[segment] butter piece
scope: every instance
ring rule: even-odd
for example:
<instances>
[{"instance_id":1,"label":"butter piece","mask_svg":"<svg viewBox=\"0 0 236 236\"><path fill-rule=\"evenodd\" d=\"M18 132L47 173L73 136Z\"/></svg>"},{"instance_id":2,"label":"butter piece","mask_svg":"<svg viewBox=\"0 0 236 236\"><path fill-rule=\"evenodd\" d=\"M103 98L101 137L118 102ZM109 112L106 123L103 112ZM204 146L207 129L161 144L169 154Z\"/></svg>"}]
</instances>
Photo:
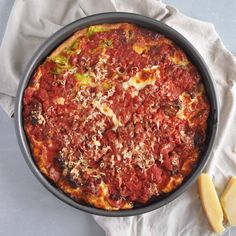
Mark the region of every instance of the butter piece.
<instances>
[{"instance_id":1,"label":"butter piece","mask_svg":"<svg viewBox=\"0 0 236 236\"><path fill-rule=\"evenodd\" d=\"M220 200L226 219L227 219L230 226L236 226L236 177L231 177L221 196Z\"/></svg>"},{"instance_id":2,"label":"butter piece","mask_svg":"<svg viewBox=\"0 0 236 236\"><path fill-rule=\"evenodd\" d=\"M208 174L201 174L198 179L198 189L203 208L208 219L208 221L212 228L216 233L221 233L224 231L223 220L223 211L220 204L216 191L211 178Z\"/></svg>"}]
</instances>

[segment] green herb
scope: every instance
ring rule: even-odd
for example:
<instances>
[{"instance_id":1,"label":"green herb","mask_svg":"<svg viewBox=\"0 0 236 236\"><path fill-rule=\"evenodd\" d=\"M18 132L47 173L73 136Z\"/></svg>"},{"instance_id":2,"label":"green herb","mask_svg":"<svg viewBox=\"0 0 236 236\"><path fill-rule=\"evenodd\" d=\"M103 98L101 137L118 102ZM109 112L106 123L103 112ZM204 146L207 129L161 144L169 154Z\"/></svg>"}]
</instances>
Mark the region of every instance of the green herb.
<instances>
[{"instance_id":1,"label":"green herb","mask_svg":"<svg viewBox=\"0 0 236 236\"><path fill-rule=\"evenodd\" d=\"M93 26L90 26L87 31L87 36L89 37L93 35L95 33L106 31L106 28L100 25L96 26L97 25Z\"/></svg>"},{"instance_id":2,"label":"green herb","mask_svg":"<svg viewBox=\"0 0 236 236\"><path fill-rule=\"evenodd\" d=\"M91 52L94 53L98 51L99 49L108 48L106 47L111 47L113 43L112 40L106 39L105 39L101 41L100 42L98 46L98 47L92 49Z\"/></svg>"},{"instance_id":3,"label":"green herb","mask_svg":"<svg viewBox=\"0 0 236 236\"><path fill-rule=\"evenodd\" d=\"M78 47L80 42L77 40L73 42L69 49L73 50L76 49L78 48L76 47Z\"/></svg>"},{"instance_id":4,"label":"green herb","mask_svg":"<svg viewBox=\"0 0 236 236\"><path fill-rule=\"evenodd\" d=\"M75 76L78 81L79 81L80 85L89 85L93 82L92 81L90 77L87 73L85 74L76 73Z\"/></svg>"},{"instance_id":5,"label":"green herb","mask_svg":"<svg viewBox=\"0 0 236 236\"><path fill-rule=\"evenodd\" d=\"M63 65L67 65L68 61L69 60L65 57L59 54L59 55L56 56L53 60L58 64Z\"/></svg>"}]
</instances>

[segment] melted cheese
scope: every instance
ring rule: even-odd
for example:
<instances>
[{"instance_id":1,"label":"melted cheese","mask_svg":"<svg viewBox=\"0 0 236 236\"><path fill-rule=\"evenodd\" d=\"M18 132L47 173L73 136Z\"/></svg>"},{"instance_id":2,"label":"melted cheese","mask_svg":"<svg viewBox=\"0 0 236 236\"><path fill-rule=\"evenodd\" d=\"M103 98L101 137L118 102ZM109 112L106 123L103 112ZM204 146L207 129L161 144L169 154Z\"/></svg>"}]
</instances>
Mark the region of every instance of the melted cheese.
<instances>
[{"instance_id":1,"label":"melted cheese","mask_svg":"<svg viewBox=\"0 0 236 236\"><path fill-rule=\"evenodd\" d=\"M58 97L56 100L56 103L60 105L64 105L65 100L66 99L62 97Z\"/></svg>"},{"instance_id":2,"label":"melted cheese","mask_svg":"<svg viewBox=\"0 0 236 236\"><path fill-rule=\"evenodd\" d=\"M169 181L165 187L162 191L165 193L167 193L171 191L177 186L181 184L183 180L183 177L181 176L173 176L175 177L170 177L170 180Z\"/></svg>"},{"instance_id":3,"label":"melted cheese","mask_svg":"<svg viewBox=\"0 0 236 236\"><path fill-rule=\"evenodd\" d=\"M118 127L122 125L122 124L116 116L112 109L106 104L104 103L100 104L99 102L95 101L94 104L95 107L98 108L101 113L111 118L114 124L113 131L117 130Z\"/></svg>"},{"instance_id":4,"label":"melted cheese","mask_svg":"<svg viewBox=\"0 0 236 236\"><path fill-rule=\"evenodd\" d=\"M201 86L200 86L199 90L195 97L191 98L189 94L185 92L183 93L179 96L179 100L181 103L181 108L176 115L177 117L181 119L185 119L189 121L190 126L193 125L193 124L190 119L191 115L189 117L185 115L185 109L191 110L192 111L190 112L195 111L192 107L193 104L198 102L198 98L202 96L204 91Z\"/></svg>"},{"instance_id":5,"label":"melted cheese","mask_svg":"<svg viewBox=\"0 0 236 236\"><path fill-rule=\"evenodd\" d=\"M136 90L135 92L131 94L133 96L131 97L137 96L139 91L148 85L154 85L156 80L156 78L154 77L144 80L141 79L140 73L137 73L136 75L132 77L127 81L122 84L122 86L124 90L128 90L129 87L133 86Z\"/></svg>"},{"instance_id":6,"label":"melted cheese","mask_svg":"<svg viewBox=\"0 0 236 236\"><path fill-rule=\"evenodd\" d=\"M37 121L37 123L41 125L45 125L46 121L44 117L45 116L43 116L41 111L32 111L31 113L32 117L34 117Z\"/></svg>"},{"instance_id":7,"label":"melted cheese","mask_svg":"<svg viewBox=\"0 0 236 236\"><path fill-rule=\"evenodd\" d=\"M169 60L175 64L183 66L187 66L189 63L188 59L186 58L187 59L183 58L185 59L181 59L177 57L169 57Z\"/></svg>"},{"instance_id":8,"label":"melted cheese","mask_svg":"<svg viewBox=\"0 0 236 236\"><path fill-rule=\"evenodd\" d=\"M178 118L183 119L187 119L187 118L184 113L185 107L184 102L186 99L186 97L190 98L190 96L185 92L183 93L179 96L179 101L180 101L182 105L181 108L176 115ZM191 105L192 101L191 102L189 105Z\"/></svg>"},{"instance_id":9,"label":"melted cheese","mask_svg":"<svg viewBox=\"0 0 236 236\"><path fill-rule=\"evenodd\" d=\"M137 43L135 43L135 45L134 43L132 47L133 49L136 53L141 54L147 49L147 46L142 45Z\"/></svg>"}]
</instances>

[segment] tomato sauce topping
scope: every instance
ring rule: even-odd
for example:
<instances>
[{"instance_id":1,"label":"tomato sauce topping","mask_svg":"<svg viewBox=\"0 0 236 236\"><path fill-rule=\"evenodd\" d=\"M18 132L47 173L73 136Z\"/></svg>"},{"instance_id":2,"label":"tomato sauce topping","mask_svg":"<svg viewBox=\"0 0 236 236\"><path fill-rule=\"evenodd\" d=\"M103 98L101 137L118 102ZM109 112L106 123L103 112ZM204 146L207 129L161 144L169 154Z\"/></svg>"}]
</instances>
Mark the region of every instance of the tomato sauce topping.
<instances>
[{"instance_id":1,"label":"tomato sauce topping","mask_svg":"<svg viewBox=\"0 0 236 236\"><path fill-rule=\"evenodd\" d=\"M120 24L91 26L84 30L73 43L54 55L49 56L36 71L24 93L24 106L23 113L25 130L30 143L33 155L40 170L63 191L77 201L84 201L97 207L112 210L130 208L137 204L145 204L152 198L172 191L178 187L194 168L204 145L209 111L209 107L200 75L196 68L181 49L170 40L161 34L126 23Z\"/></svg>"}]
</instances>

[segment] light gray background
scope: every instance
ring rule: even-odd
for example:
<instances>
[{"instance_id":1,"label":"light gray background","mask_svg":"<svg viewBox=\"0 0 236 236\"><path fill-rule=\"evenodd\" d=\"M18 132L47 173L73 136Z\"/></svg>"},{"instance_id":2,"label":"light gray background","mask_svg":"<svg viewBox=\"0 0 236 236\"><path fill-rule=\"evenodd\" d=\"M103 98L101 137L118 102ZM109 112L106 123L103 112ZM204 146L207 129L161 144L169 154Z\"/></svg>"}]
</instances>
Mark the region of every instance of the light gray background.
<instances>
[{"instance_id":1,"label":"light gray background","mask_svg":"<svg viewBox=\"0 0 236 236\"><path fill-rule=\"evenodd\" d=\"M39 236L68 236L105 236L104 232L93 220L91 215L82 212L66 205L58 200L47 191L34 177L25 163L19 149L15 135L13 120L8 118L0 107L0 235L7 236L17 235L32 236L30 235ZM174 6L187 15L214 23L217 30L226 46L232 53L236 54L236 0L166 0L165 2ZM8 17L14 0L0 0L0 42L1 42L5 29ZM232 232L231 236L236 236L236 229Z\"/></svg>"}]
</instances>

